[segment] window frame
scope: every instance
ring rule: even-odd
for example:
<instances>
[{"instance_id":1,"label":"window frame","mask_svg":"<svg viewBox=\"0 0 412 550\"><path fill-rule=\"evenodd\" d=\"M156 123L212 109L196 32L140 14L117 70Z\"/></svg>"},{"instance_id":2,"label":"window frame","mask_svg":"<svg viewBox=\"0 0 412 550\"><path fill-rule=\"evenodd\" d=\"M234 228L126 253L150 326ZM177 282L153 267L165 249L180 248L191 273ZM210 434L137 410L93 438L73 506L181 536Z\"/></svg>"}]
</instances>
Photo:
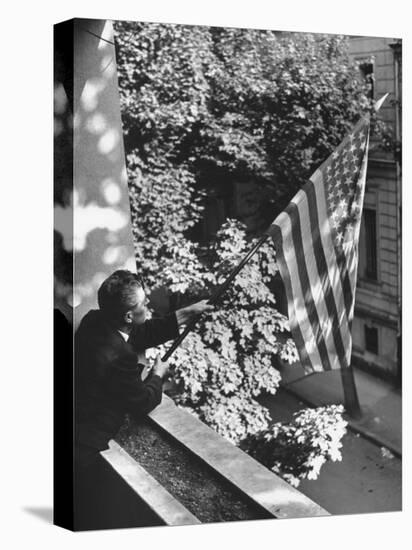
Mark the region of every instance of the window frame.
<instances>
[{"instance_id":1,"label":"window frame","mask_svg":"<svg viewBox=\"0 0 412 550\"><path fill-rule=\"evenodd\" d=\"M380 222L379 189L377 185L369 182L367 182L366 187L361 222L361 229L359 237L359 246L358 244L359 255L366 252L365 218L364 213L365 210L374 210L376 223L375 233L376 241L376 261L377 267L375 280L367 276L366 263L366 256L365 259L365 264L361 265L360 260L358 267L358 281L360 285L373 291L378 286L382 285L381 275L380 248L381 237Z\"/></svg>"},{"instance_id":2,"label":"window frame","mask_svg":"<svg viewBox=\"0 0 412 550\"><path fill-rule=\"evenodd\" d=\"M372 100L376 100L376 69L375 56L370 56L366 57L359 57L355 59L358 65L359 71L361 76L364 81L371 84L371 89L368 95ZM371 66L372 70L370 73L365 70L366 66Z\"/></svg>"}]
</instances>

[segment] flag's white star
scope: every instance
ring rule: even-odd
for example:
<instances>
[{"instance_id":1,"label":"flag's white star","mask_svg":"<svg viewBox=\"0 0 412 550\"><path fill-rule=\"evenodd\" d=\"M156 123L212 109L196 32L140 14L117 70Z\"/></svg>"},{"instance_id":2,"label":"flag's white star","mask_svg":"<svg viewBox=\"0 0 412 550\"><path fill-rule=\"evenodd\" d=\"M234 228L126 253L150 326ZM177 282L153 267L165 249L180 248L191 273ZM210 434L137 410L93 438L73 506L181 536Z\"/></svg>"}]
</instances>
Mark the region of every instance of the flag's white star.
<instances>
[{"instance_id":1,"label":"flag's white star","mask_svg":"<svg viewBox=\"0 0 412 550\"><path fill-rule=\"evenodd\" d=\"M338 232L336 236L336 240L337 244L341 244L343 240L343 234L340 232Z\"/></svg>"},{"instance_id":2,"label":"flag's white star","mask_svg":"<svg viewBox=\"0 0 412 550\"><path fill-rule=\"evenodd\" d=\"M340 209L341 207L343 211L344 210L347 208L347 201L346 199L342 199L339 203Z\"/></svg>"},{"instance_id":3,"label":"flag's white star","mask_svg":"<svg viewBox=\"0 0 412 550\"><path fill-rule=\"evenodd\" d=\"M339 154L337 150L336 149L332 155L332 158L335 160L338 158Z\"/></svg>"},{"instance_id":4,"label":"flag's white star","mask_svg":"<svg viewBox=\"0 0 412 550\"><path fill-rule=\"evenodd\" d=\"M338 188L336 193L339 198L343 195L343 192L341 188Z\"/></svg>"}]
</instances>

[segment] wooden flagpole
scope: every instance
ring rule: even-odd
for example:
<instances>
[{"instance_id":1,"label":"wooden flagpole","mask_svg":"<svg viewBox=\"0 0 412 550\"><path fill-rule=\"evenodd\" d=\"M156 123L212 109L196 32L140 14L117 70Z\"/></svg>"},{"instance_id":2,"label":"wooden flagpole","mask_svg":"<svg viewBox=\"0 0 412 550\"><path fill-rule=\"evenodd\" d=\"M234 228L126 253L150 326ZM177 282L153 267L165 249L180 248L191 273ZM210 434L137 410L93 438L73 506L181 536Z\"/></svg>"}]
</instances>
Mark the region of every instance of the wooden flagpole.
<instances>
[{"instance_id":1,"label":"wooden flagpole","mask_svg":"<svg viewBox=\"0 0 412 550\"><path fill-rule=\"evenodd\" d=\"M345 409L349 416L354 419L359 419L362 417L362 413L359 400L356 386L354 376L352 365L347 366L349 367L343 367L340 369L344 398L344 403Z\"/></svg>"},{"instance_id":2,"label":"wooden flagpole","mask_svg":"<svg viewBox=\"0 0 412 550\"><path fill-rule=\"evenodd\" d=\"M264 243L268 238L270 234L265 233L253 247L249 252L233 270L225 281L217 289L213 295L209 298L208 303L211 304L215 304L228 288L233 280L250 259ZM162 361L166 361L180 344L195 325L200 315L196 315L186 326L184 330L174 342L167 352L162 358Z\"/></svg>"}]
</instances>

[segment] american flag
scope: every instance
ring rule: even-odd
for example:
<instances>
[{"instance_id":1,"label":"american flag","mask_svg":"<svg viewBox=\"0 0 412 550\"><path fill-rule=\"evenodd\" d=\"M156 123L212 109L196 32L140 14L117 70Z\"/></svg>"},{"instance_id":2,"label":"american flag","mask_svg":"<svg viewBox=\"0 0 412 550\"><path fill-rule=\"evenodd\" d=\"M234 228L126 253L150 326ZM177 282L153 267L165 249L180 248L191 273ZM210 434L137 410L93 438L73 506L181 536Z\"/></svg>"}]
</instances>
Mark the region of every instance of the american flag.
<instances>
[{"instance_id":1,"label":"american flag","mask_svg":"<svg viewBox=\"0 0 412 550\"><path fill-rule=\"evenodd\" d=\"M351 132L296 195L285 210L277 217L268 230L275 243L280 274L284 282L288 303L289 322L303 368L308 372L345 368L350 365L352 347L351 326L353 318L358 260L358 244L365 185L369 136L369 115L359 121Z\"/></svg>"}]
</instances>

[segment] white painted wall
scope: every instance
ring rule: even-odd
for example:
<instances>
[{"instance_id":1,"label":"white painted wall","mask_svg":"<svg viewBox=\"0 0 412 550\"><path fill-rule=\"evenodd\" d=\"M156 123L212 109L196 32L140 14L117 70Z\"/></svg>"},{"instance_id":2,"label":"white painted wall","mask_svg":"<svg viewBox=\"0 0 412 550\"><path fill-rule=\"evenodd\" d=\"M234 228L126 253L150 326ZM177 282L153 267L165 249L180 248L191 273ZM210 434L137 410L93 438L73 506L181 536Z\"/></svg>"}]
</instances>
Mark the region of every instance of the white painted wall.
<instances>
[{"instance_id":1,"label":"white painted wall","mask_svg":"<svg viewBox=\"0 0 412 550\"><path fill-rule=\"evenodd\" d=\"M102 281L115 270L124 267L135 271L135 266L124 150L122 132L113 30L111 21L76 19L74 27L74 170L72 203L73 211L73 236L66 235L65 246L74 252L74 289L73 293L74 323L76 327L89 308L97 308L97 290Z\"/></svg>"}]
</instances>

